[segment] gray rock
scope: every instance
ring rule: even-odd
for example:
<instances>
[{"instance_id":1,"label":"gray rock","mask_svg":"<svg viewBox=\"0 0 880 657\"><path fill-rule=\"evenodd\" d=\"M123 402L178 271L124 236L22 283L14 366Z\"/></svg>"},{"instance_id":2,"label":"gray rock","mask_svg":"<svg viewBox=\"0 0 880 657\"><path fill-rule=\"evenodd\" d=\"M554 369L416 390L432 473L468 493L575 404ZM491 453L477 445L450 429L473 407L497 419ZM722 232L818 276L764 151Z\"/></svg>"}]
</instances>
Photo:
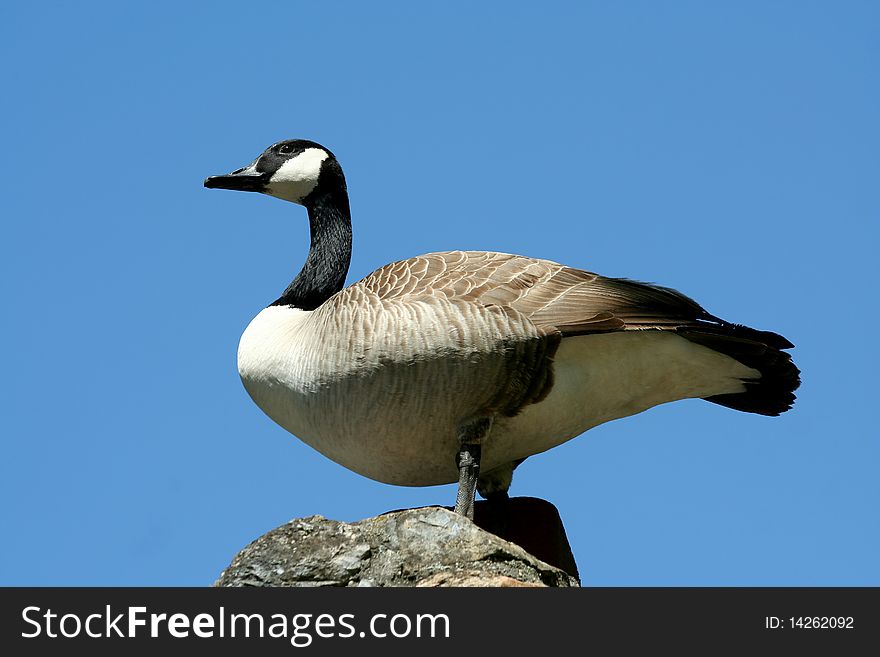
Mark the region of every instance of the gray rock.
<instances>
[{"instance_id":1,"label":"gray rock","mask_svg":"<svg viewBox=\"0 0 880 657\"><path fill-rule=\"evenodd\" d=\"M393 512L352 523L344 523L317 516L295 519L267 533L243 549L219 577L215 586L540 586L565 587L580 586L577 577L536 558L518 546L482 529L469 520L442 507L427 507Z\"/></svg>"}]
</instances>

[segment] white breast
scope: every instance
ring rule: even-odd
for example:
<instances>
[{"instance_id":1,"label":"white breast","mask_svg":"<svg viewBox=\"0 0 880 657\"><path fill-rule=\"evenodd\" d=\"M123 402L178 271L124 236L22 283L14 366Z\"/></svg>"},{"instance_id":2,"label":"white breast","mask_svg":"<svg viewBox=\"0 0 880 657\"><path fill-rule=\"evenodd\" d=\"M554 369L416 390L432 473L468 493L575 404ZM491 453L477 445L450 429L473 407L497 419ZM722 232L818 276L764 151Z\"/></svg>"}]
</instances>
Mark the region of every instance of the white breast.
<instances>
[{"instance_id":1,"label":"white breast","mask_svg":"<svg viewBox=\"0 0 880 657\"><path fill-rule=\"evenodd\" d=\"M500 356L492 352L502 328L460 317L455 331L439 315L453 312L443 302L428 304L398 304L375 314L364 309L323 306L312 313L276 305L263 310L246 329L239 346L239 370L243 383L256 404L274 421L329 458L358 473L383 482L404 485L428 485L455 481L456 427L483 406L494 387L486 382L500 375Z\"/></svg>"}]
</instances>

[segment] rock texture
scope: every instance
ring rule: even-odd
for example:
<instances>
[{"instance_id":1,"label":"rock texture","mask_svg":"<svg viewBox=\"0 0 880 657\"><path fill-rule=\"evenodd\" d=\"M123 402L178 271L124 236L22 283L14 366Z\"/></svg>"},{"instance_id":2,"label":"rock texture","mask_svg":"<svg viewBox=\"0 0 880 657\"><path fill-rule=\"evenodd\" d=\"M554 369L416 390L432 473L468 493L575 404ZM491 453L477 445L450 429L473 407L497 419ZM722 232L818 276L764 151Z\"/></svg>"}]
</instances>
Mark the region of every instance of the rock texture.
<instances>
[{"instance_id":1,"label":"rock texture","mask_svg":"<svg viewBox=\"0 0 880 657\"><path fill-rule=\"evenodd\" d=\"M518 587L541 586L564 587L580 586L577 577L536 558L517 545L503 539L445 508L426 507L392 512L353 523L344 523L317 516L295 519L267 533L243 549L219 577L216 586L513 586ZM515 514L518 507L535 514L536 502L546 504L555 514L555 508L539 499L519 505L512 499L513 505L496 506L481 503L476 512L477 520L494 526L493 531L522 527L523 514ZM553 522L548 525L535 525L533 534L542 534ZM555 538L549 542L558 553L559 539ZM568 549L567 555L572 569L574 562ZM559 523L566 550L569 546Z\"/></svg>"}]
</instances>

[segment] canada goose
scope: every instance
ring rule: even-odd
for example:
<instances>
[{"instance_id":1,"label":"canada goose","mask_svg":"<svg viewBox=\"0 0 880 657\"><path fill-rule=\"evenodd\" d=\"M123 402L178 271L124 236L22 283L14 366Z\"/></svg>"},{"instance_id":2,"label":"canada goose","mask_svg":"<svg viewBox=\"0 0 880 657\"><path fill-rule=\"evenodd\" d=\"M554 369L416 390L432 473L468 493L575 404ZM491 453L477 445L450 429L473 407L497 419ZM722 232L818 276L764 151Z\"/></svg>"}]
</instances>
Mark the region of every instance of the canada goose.
<instances>
[{"instance_id":1,"label":"canada goose","mask_svg":"<svg viewBox=\"0 0 880 657\"><path fill-rule=\"evenodd\" d=\"M455 511L472 517L475 486L484 497L505 496L515 467L528 456L548 450L602 423L683 398L699 398L742 411L774 416L791 408L800 373L785 350L794 346L780 335L726 322L706 312L696 302L672 289L624 279L604 277L537 258L482 251L432 253L386 265L343 290L351 253L350 205L342 169L331 151L309 140L276 142L247 167L205 179L204 187L259 192L305 206L310 221L311 247L303 268L281 295L253 319L241 337L237 367L248 394L271 419L329 458L362 475L389 484L421 486L459 482Z\"/></svg>"}]
</instances>

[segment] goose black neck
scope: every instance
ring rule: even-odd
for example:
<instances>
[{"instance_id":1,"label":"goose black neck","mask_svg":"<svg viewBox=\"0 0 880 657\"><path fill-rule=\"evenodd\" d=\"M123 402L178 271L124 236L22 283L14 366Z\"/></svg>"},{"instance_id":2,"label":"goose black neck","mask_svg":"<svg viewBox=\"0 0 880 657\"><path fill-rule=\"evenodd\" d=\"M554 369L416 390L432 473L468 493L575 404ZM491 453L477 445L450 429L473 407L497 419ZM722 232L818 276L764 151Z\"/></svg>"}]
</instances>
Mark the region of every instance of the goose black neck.
<instances>
[{"instance_id":1,"label":"goose black neck","mask_svg":"<svg viewBox=\"0 0 880 657\"><path fill-rule=\"evenodd\" d=\"M352 235L349 202L343 178L340 185L319 185L304 203L308 211L310 225L311 243L309 254L303 268L283 293L272 305L286 305L305 310L314 310L334 294L343 288L350 263L352 243Z\"/></svg>"}]
</instances>

